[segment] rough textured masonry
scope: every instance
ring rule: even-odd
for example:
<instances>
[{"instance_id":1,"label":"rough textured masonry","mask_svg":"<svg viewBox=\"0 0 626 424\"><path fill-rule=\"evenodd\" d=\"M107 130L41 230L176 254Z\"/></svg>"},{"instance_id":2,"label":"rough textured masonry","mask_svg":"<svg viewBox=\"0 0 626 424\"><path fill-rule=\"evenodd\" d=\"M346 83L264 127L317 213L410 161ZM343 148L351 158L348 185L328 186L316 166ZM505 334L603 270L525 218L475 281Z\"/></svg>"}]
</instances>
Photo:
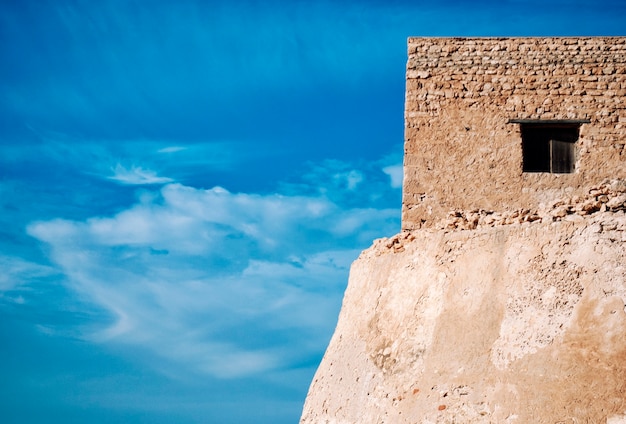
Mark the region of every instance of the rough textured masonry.
<instances>
[{"instance_id":1,"label":"rough textured masonry","mask_svg":"<svg viewBox=\"0 0 626 424\"><path fill-rule=\"evenodd\" d=\"M402 224L404 229L414 229L433 224L451 210L482 209L500 211L522 208L533 208L566 195L585 195L590 185L623 173L626 161L626 38L598 38L409 38L408 45L405 121L405 151ZM578 130L578 138L573 144L575 165L573 173L524 172L522 128L532 126Z\"/></svg>"},{"instance_id":2,"label":"rough textured masonry","mask_svg":"<svg viewBox=\"0 0 626 424\"><path fill-rule=\"evenodd\" d=\"M407 73L405 172L402 232L392 238L378 240L353 263L337 327L307 396L301 420L305 424L432 423L589 423L626 424L626 121L626 38L410 39Z\"/></svg>"},{"instance_id":3,"label":"rough textured masonry","mask_svg":"<svg viewBox=\"0 0 626 424\"><path fill-rule=\"evenodd\" d=\"M358 424L399 423L591 423L626 424L626 246L626 181L619 180L594 188L594 194L571 203L565 198L558 206L531 222L520 214L509 223L482 223L472 230L448 230L424 229L400 234L392 238L375 242L353 265L337 328L310 388L300 423ZM605 211L585 212L582 206L606 195Z\"/></svg>"}]
</instances>

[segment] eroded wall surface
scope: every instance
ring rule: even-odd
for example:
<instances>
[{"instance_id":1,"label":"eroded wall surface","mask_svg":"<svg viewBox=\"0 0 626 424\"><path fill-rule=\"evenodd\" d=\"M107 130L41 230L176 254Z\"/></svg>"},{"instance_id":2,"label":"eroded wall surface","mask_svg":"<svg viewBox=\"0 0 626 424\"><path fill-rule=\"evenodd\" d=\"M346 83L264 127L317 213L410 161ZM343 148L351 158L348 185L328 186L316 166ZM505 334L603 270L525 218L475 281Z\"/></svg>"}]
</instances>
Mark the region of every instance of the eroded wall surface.
<instances>
[{"instance_id":1,"label":"eroded wall surface","mask_svg":"<svg viewBox=\"0 0 626 424\"><path fill-rule=\"evenodd\" d=\"M353 264L337 328L311 386L300 422L304 424L391 423L626 423L626 181L614 181L594 188L588 198L565 198L549 210L512 214L495 219L480 217L468 227L467 216L452 217L445 228L430 228L404 232L390 239L379 240ZM584 207L594 201L605 205L591 211Z\"/></svg>"},{"instance_id":2,"label":"eroded wall surface","mask_svg":"<svg viewBox=\"0 0 626 424\"><path fill-rule=\"evenodd\" d=\"M402 223L404 230L431 226L450 211L480 209L501 212L547 204L565 195L586 195L590 186L608 178L624 178L626 174L626 37L593 37L589 38L409 38L408 49L405 124L405 150ZM576 171L571 174L523 173L520 125L508 122L515 119L568 120L590 120L580 126L580 137L576 145Z\"/></svg>"}]
</instances>

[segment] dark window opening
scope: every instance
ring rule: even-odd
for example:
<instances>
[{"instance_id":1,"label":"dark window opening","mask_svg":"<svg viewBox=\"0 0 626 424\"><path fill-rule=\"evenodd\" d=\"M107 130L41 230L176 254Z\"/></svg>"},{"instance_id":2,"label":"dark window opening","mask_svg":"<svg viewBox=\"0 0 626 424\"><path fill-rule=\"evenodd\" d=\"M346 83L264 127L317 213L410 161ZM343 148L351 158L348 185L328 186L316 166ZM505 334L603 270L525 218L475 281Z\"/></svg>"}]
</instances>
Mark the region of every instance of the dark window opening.
<instances>
[{"instance_id":1,"label":"dark window opening","mask_svg":"<svg viewBox=\"0 0 626 424\"><path fill-rule=\"evenodd\" d=\"M523 161L523 172L573 173L575 169L576 155L576 151L575 146L579 136L579 130L580 124L576 123L572 124L536 123L526 123L521 125Z\"/></svg>"}]
</instances>

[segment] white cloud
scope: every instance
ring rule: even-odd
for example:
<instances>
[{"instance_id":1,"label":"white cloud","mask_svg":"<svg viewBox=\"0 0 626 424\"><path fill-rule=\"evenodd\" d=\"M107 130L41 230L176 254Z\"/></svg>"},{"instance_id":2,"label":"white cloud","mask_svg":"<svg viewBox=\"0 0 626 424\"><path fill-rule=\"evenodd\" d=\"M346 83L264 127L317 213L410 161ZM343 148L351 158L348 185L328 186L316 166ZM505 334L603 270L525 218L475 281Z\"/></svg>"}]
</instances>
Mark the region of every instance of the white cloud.
<instances>
[{"instance_id":1,"label":"white cloud","mask_svg":"<svg viewBox=\"0 0 626 424\"><path fill-rule=\"evenodd\" d=\"M37 279L46 277L59 273L50 267L26 261L17 257L0 255L0 287L0 292L12 290L22 285ZM15 300L18 303L23 303L24 299L18 296Z\"/></svg>"},{"instance_id":2,"label":"white cloud","mask_svg":"<svg viewBox=\"0 0 626 424\"><path fill-rule=\"evenodd\" d=\"M178 184L167 184L152 196L144 196L133 206L113 216L92 218L84 221L55 220L30 224L28 233L50 245L52 260L63 270L70 288L106 310L114 317L114 321L103 329L84 336L102 342L140 346L160 357L221 378L228 378L288 368L308 355L316 354L334 324L350 263L372 239L398 231L398 213L396 209L344 208L324 197L291 195L232 193L222 188L202 190Z\"/></svg>"},{"instance_id":3,"label":"white cloud","mask_svg":"<svg viewBox=\"0 0 626 424\"><path fill-rule=\"evenodd\" d=\"M354 169L347 172L339 173L334 175L334 179L340 183L340 184L345 186L345 188L351 191L355 190L360 183L364 181L364 175L360 172Z\"/></svg>"},{"instance_id":4,"label":"white cloud","mask_svg":"<svg viewBox=\"0 0 626 424\"><path fill-rule=\"evenodd\" d=\"M388 174L382 171L390 164L397 163L397 155L390 155L376 161L369 161L358 160L353 163L336 160L327 160L317 163L308 163L294 181L285 182L281 186L281 191L289 193L305 193L311 196L321 196L328 199L334 203L348 207L357 208L364 205L376 209L381 209L390 205L399 205L401 201L400 192L397 188L401 187L401 181L399 187L391 187Z\"/></svg>"},{"instance_id":5,"label":"white cloud","mask_svg":"<svg viewBox=\"0 0 626 424\"><path fill-rule=\"evenodd\" d=\"M393 165L387 166L382 169L384 173L390 177L391 188L401 188L403 183L403 179L404 175L403 170L403 164Z\"/></svg>"},{"instance_id":6,"label":"white cloud","mask_svg":"<svg viewBox=\"0 0 626 424\"><path fill-rule=\"evenodd\" d=\"M135 166L128 169L118 163L114 169L112 167L113 175L108 177L110 179L126 185L139 185L162 184L168 183L174 181L170 178L158 176L154 171Z\"/></svg>"},{"instance_id":7,"label":"white cloud","mask_svg":"<svg viewBox=\"0 0 626 424\"><path fill-rule=\"evenodd\" d=\"M178 146L167 146L169 147L162 148L157 151L159 153L174 153L188 149L186 148L188 147Z\"/></svg>"}]
</instances>

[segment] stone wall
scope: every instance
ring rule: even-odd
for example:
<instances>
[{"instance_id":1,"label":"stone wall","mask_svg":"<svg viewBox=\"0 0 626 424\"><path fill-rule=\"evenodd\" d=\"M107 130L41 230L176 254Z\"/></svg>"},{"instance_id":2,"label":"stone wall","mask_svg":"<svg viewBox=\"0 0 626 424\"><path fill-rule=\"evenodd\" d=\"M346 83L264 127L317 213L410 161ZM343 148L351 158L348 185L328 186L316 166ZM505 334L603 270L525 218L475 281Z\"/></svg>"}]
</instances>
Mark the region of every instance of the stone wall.
<instances>
[{"instance_id":1,"label":"stone wall","mask_svg":"<svg viewBox=\"0 0 626 424\"><path fill-rule=\"evenodd\" d=\"M626 172L626 37L593 37L589 38L409 38L406 89L404 183L402 224L404 230L433 226L451 211L478 209L503 212L519 209L537 209L566 196L587 196L590 188L608 178L625 178ZM526 119L547 120L584 120L576 146L575 172L570 174L532 173L522 172L522 147L520 125L509 121Z\"/></svg>"}]
</instances>

